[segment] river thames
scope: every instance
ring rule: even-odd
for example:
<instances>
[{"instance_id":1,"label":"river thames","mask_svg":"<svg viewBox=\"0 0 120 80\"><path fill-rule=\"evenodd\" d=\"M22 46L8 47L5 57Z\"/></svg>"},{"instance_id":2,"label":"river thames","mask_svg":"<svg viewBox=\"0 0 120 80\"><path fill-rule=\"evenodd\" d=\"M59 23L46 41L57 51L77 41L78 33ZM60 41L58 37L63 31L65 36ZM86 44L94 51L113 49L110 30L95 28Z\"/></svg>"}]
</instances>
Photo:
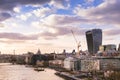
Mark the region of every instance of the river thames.
<instances>
[{"instance_id":1,"label":"river thames","mask_svg":"<svg viewBox=\"0 0 120 80\"><path fill-rule=\"evenodd\" d=\"M8 63L0 63L0 80L64 80L64 79L59 77L54 74L55 72L55 70L50 69L46 68L48 69L45 69L45 71L39 71L41 72L34 71L34 68L26 67L24 66L26 65L12 65Z\"/></svg>"}]
</instances>

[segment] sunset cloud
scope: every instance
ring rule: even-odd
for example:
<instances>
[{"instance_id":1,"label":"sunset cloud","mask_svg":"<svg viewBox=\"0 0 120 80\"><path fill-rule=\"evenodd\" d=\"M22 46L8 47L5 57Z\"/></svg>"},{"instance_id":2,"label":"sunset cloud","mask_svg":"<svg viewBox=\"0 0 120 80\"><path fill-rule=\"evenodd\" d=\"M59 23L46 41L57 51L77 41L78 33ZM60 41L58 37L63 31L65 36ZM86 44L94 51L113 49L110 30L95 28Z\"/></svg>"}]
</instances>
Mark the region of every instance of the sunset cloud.
<instances>
[{"instance_id":1,"label":"sunset cloud","mask_svg":"<svg viewBox=\"0 0 120 80\"><path fill-rule=\"evenodd\" d=\"M87 18L93 21L93 22L104 23L119 24L120 24L119 22L120 18L119 20L120 13L119 15L120 11L120 8L119 10L120 5L120 1L118 0L105 0L103 3L95 7L91 7L86 9L82 8L82 6L78 6L74 9L74 13L78 15L79 16L84 17L82 18Z\"/></svg>"},{"instance_id":2,"label":"sunset cloud","mask_svg":"<svg viewBox=\"0 0 120 80\"><path fill-rule=\"evenodd\" d=\"M8 10L13 10L13 8L19 5L19 6L22 5L37 5L37 4L41 5L45 3L47 3L51 0L0 0L0 10L5 11L6 10L10 11Z\"/></svg>"},{"instance_id":3,"label":"sunset cloud","mask_svg":"<svg viewBox=\"0 0 120 80\"><path fill-rule=\"evenodd\" d=\"M4 24L2 23L0 23L0 28L3 28L4 26Z\"/></svg>"},{"instance_id":4,"label":"sunset cloud","mask_svg":"<svg viewBox=\"0 0 120 80\"><path fill-rule=\"evenodd\" d=\"M79 23L84 23L88 21L86 19L82 19L76 16L63 15L59 15L53 14L51 15L50 15L47 17L46 17L40 21L33 22L32 21L31 26L36 27L42 31L40 34L40 36L44 37L43 38L51 40L52 39L57 39L57 37L71 34L71 30L75 31L75 34L78 35L83 35L81 36L85 35L85 31L89 30L88 29L80 28L80 26L79 27L75 25L79 25L81 24Z\"/></svg>"},{"instance_id":5,"label":"sunset cloud","mask_svg":"<svg viewBox=\"0 0 120 80\"><path fill-rule=\"evenodd\" d=\"M0 43L11 44L15 44L18 43L16 44L25 43L25 41L23 40L0 40Z\"/></svg>"},{"instance_id":6,"label":"sunset cloud","mask_svg":"<svg viewBox=\"0 0 120 80\"><path fill-rule=\"evenodd\" d=\"M57 26L55 25L59 26L59 24L62 28L64 25L71 25L75 24L73 25L77 24L90 22L90 20L82 18L77 16L63 15L51 14L53 15L48 15L50 16L43 18L45 19L41 19L40 24L40 25L44 25L43 24L47 26Z\"/></svg>"},{"instance_id":7,"label":"sunset cloud","mask_svg":"<svg viewBox=\"0 0 120 80\"><path fill-rule=\"evenodd\" d=\"M54 33L50 32L46 32L40 33L40 37L41 35L44 39L48 40L49 38L49 40L56 39L60 36L71 35L72 34L71 31L72 29L75 33L75 35L77 35L84 36L86 31L88 30L86 29L84 29L80 28L82 29L75 27L68 26L70 27L66 26L68 27L55 27L53 28L57 31Z\"/></svg>"},{"instance_id":8,"label":"sunset cloud","mask_svg":"<svg viewBox=\"0 0 120 80\"><path fill-rule=\"evenodd\" d=\"M51 6L59 9L68 9L70 7L69 0L51 0L52 1L48 4Z\"/></svg>"},{"instance_id":9,"label":"sunset cloud","mask_svg":"<svg viewBox=\"0 0 120 80\"><path fill-rule=\"evenodd\" d=\"M18 6L27 5L39 5L37 4L41 5L45 3L47 3L51 0L0 0L0 21L3 21L11 17L10 13L7 13L8 11L12 13L13 11L17 13L21 12L20 11L20 7L16 7ZM24 20L28 19L27 18L27 17L23 15L22 14L20 18Z\"/></svg>"},{"instance_id":10,"label":"sunset cloud","mask_svg":"<svg viewBox=\"0 0 120 80\"><path fill-rule=\"evenodd\" d=\"M115 36L120 35L120 29L110 29L105 31L104 30L104 34L108 36Z\"/></svg>"},{"instance_id":11,"label":"sunset cloud","mask_svg":"<svg viewBox=\"0 0 120 80\"><path fill-rule=\"evenodd\" d=\"M11 15L9 13L3 12L1 13L0 14L0 21L3 21L11 17Z\"/></svg>"},{"instance_id":12,"label":"sunset cloud","mask_svg":"<svg viewBox=\"0 0 120 80\"><path fill-rule=\"evenodd\" d=\"M37 17L45 17L45 16L50 14L54 12L54 10L47 7L46 8L42 7L40 8L32 11L32 13Z\"/></svg>"},{"instance_id":13,"label":"sunset cloud","mask_svg":"<svg viewBox=\"0 0 120 80\"><path fill-rule=\"evenodd\" d=\"M11 33L3 32L5 33L0 33L0 38L7 39L20 40L37 40L38 38L38 36L32 35L26 35L19 33Z\"/></svg>"}]
</instances>

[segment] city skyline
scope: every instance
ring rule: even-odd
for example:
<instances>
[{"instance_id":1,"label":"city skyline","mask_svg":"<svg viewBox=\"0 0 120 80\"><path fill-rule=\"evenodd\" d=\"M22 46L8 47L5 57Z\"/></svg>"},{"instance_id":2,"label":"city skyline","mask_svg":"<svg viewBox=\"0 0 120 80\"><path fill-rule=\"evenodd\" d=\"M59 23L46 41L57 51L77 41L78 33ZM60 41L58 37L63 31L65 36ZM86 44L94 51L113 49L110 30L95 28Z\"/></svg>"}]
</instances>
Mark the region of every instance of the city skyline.
<instances>
[{"instance_id":1,"label":"city skyline","mask_svg":"<svg viewBox=\"0 0 120 80\"><path fill-rule=\"evenodd\" d=\"M62 52L64 48L68 52L72 52L73 49L76 49L77 52L77 45L71 32L72 29L74 33L77 40L81 42L81 48L79 49L86 50L87 50L87 44L86 39L85 32L92 29L102 29L103 35L103 40L102 44L115 44L118 46L120 42L119 43L120 29L119 16L120 8L119 10L120 5L120 1L118 0L75 0L77 1L71 0L35 0L37 1L31 0L11 0L9 1L5 0L1 0L0 3L0 49L1 53L8 53L12 54L14 49L16 52L16 54L20 54L25 53L29 51L36 53L38 49L40 49L42 54L43 53L60 52Z\"/></svg>"}]
</instances>

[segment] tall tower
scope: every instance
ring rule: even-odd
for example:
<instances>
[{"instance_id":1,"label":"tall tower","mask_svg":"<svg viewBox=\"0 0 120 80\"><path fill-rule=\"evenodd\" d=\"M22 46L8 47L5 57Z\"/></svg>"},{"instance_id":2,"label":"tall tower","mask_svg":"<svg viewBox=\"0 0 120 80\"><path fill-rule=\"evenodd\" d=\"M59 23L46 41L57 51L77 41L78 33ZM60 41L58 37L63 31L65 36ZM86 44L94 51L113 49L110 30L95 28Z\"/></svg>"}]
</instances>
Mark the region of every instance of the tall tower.
<instances>
[{"instance_id":1,"label":"tall tower","mask_svg":"<svg viewBox=\"0 0 120 80\"><path fill-rule=\"evenodd\" d=\"M37 54L41 54L40 48L39 50L38 48Z\"/></svg>"},{"instance_id":2,"label":"tall tower","mask_svg":"<svg viewBox=\"0 0 120 80\"><path fill-rule=\"evenodd\" d=\"M120 45L119 43L118 50L120 53Z\"/></svg>"},{"instance_id":3,"label":"tall tower","mask_svg":"<svg viewBox=\"0 0 120 80\"><path fill-rule=\"evenodd\" d=\"M93 29L86 32L86 34L87 44L89 53L92 54L98 53L96 52L99 50L99 46L102 45L102 30L100 29Z\"/></svg>"}]
</instances>

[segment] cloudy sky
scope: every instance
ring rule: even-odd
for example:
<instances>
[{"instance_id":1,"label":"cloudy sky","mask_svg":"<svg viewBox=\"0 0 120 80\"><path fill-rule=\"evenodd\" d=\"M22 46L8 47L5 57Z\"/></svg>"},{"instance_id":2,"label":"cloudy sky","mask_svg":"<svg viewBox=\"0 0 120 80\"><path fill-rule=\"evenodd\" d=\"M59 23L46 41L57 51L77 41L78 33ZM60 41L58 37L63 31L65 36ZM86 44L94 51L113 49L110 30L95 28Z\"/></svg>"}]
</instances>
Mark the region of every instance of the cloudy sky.
<instances>
[{"instance_id":1,"label":"cloudy sky","mask_svg":"<svg viewBox=\"0 0 120 80\"><path fill-rule=\"evenodd\" d=\"M16 50L16 54L20 54L25 53L28 51L31 51L36 53L38 49L40 49L42 53L48 52L47 53L56 51L57 52L62 52L65 48L67 52L71 52L74 49L76 49L76 43L73 36L71 32L72 29L74 33L77 40L81 42L81 47L82 51L87 49L85 34L86 31L91 29L98 28L102 29L103 33L103 44L114 44L118 45L119 43L120 37L120 0L0 0L0 51L3 53L13 54L13 50Z\"/></svg>"}]
</instances>

